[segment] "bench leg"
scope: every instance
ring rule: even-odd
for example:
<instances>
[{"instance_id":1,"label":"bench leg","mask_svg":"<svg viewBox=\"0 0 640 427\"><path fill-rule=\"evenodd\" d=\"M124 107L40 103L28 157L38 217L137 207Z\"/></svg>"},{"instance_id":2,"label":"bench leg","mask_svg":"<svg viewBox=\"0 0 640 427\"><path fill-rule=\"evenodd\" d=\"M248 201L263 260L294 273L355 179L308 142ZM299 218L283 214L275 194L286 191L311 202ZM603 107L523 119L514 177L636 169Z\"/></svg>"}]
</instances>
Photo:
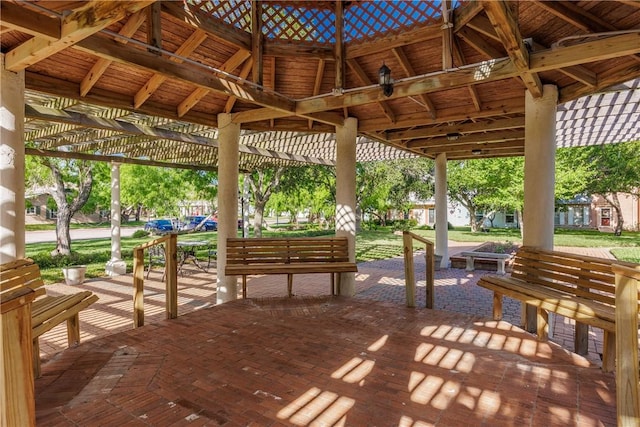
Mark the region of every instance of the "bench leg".
<instances>
[{"instance_id":1,"label":"bench leg","mask_svg":"<svg viewBox=\"0 0 640 427\"><path fill-rule=\"evenodd\" d=\"M574 349L575 353L582 355L588 355L588 335L589 327L587 324L581 323L576 321L575 326Z\"/></svg>"},{"instance_id":2,"label":"bench leg","mask_svg":"<svg viewBox=\"0 0 640 427\"><path fill-rule=\"evenodd\" d=\"M616 362L616 341L614 332L604 331L603 346L603 353L602 368L603 372L610 372L614 371Z\"/></svg>"},{"instance_id":3,"label":"bench leg","mask_svg":"<svg viewBox=\"0 0 640 427\"><path fill-rule=\"evenodd\" d=\"M80 343L80 332L79 313L67 319L67 324L68 346L71 347Z\"/></svg>"},{"instance_id":4,"label":"bench leg","mask_svg":"<svg viewBox=\"0 0 640 427\"><path fill-rule=\"evenodd\" d=\"M502 294L497 293L499 292L494 292L493 299L493 319L496 320L502 320L502 305L503 301L502 298Z\"/></svg>"},{"instance_id":5,"label":"bench leg","mask_svg":"<svg viewBox=\"0 0 640 427\"><path fill-rule=\"evenodd\" d=\"M537 332L538 340L543 342L548 341L548 313L545 309L537 308Z\"/></svg>"},{"instance_id":6,"label":"bench leg","mask_svg":"<svg viewBox=\"0 0 640 427\"><path fill-rule=\"evenodd\" d=\"M330 281L331 291L331 295L334 296L336 295L335 286L335 274L337 273L330 273L331 276Z\"/></svg>"},{"instance_id":7,"label":"bench leg","mask_svg":"<svg viewBox=\"0 0 640 427\"><path fill-rule=\"evenodd\" d=\"M246 292L247 284L246 275L242 275L242 291L243 299L246 299L247 295L247 290Z\"/></svg>"},{"instance_id":8,"label":"bench leg","mask_svg":"<svg viewBox=\"0 0 640 427\"><path fill-rule=\"evenodd\" d=\"M501 275L505 275L506 274L505 269L505 260L503 259L498 259L497 262L497 274Z\"/></svg>"},{"instance_id":9,"label":"bench leg","mask_svg":"<svg viewBox=\"0 0 640 427\"><path fill-rule=\"evenodd\" d=\"M340 296L341 294L341 280L342 274L340 273L336 273L336 295Z\"/></svg>"},{"instance_id":10,"label":"bench leg","mask_svg":"<svg viewBox=\"0 0 640 427\"><path fill-rule=\"evenodd\" d=\"M287 284L288 296L291 297L292 297L293 274L287 274Z\"/></svg>"},{"instance_id":11,"label":"bench leg","mask_svg":"<svg viewBox=\"0 0 640 427\"><path fill-rule=\"evenodd\" d=\"M41 375L41 365L39 345L39 338L34 338L33 341L33 350L32 359L34 375L35 378L39 378Z\"/></svg>"},{"instance_id":12,"label":"bench leg","mask_svg":"<svg viewBox=\"0 0 640 427\"><path fill-rule=\"evenodd\" d=\"M466 271L474 271L475 268L474 263L474 258L470 256L467 256L466 259Z\"/></svg>"}]
</instances>

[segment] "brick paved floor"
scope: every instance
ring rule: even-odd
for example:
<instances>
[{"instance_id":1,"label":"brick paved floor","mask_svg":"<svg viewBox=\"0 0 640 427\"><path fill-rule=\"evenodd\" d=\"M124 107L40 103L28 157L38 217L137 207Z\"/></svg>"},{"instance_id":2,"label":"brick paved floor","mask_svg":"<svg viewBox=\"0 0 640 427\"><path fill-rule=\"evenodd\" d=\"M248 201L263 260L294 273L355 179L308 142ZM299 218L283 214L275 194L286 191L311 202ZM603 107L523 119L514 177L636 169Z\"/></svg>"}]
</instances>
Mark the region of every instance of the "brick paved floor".
<instances>
[{"instance_id":1,"label":"brick paved floor","mask_svg":"<svg viewBox=\"0 0 640 427\"><path fill-rule=\"evenodd\" d=\"M359 264L356 298L329 298L328 275L302 275L294 277L294 299L279 298L287 293L285 276L268 276L249 279L249 298L211 308L215 303L215 271L208 274L194 271L179 280L179 319L164 321L164 289L156 272L145 283L145 327L132 330L132 277L88 281L81 286L100 294L100 301L81 313L82 345L64 351L67 333L62 325L42 337L43 376L35 382L38 425L285 425L413 426L434 425L615 425L615 376L600 372L598 351L602 338L593 330L587 359L570 353L573 326L558 316L553 337L563 345L536 342L534 337L518 328L519 304L512 300L505 304L505 322L491 322L491 293L475 284L484 272L449 269L436 272L436 310L424 310L424 283L418 283L418 309L404 307L404 272L401 258ZM77 289L60 284L48 286L48 293L65 293Z\"/></svg>"}]
</instances>

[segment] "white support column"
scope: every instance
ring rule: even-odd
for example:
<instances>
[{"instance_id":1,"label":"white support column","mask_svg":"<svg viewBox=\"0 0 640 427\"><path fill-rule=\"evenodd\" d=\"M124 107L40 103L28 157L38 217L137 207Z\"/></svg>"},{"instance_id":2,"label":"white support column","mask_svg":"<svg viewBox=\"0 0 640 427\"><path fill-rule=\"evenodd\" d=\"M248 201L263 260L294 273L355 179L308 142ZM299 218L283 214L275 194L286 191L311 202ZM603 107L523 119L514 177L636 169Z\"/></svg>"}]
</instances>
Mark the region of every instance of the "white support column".
<instances>
[{"instance_id":1,"label":"white support column","mask_svg":"<svg viewBox=\"0 0 640 427\"><path fill-rule=\"evenodd\" d=\"M440 268L449 268L448 239L448 215L447 192L447 160L445 152L436 156L435 163L435 213L436 231L435 254L441 256Z\"/></svg>"},{"instance_id":2,"label":"white support column","mask_svg":"<svg viewBox=\"0 0 640 427\"><path fill-rule=\"evenodd\" d=\"M349 244L349 261L355 262L356 209L356 157L357 119L353 118L346 118L343 126L336 126L336 227L336 236L342 236L347 237ZM341 273L340 286L340 295L351 296L355 295L355 273Z\"/></svg>"},{"instance_id":3,"label":"white support column","mask_svg":"<svg viewBox=\"0 0 640 427\"><path fill-rule=\"evenodd\" d=\"M524 214L523 245L534 246L546 249L553 249L555 199L554 195L555 179L555 160L556 144L555 140L556 126L556 114L558 94L556 85L544 85L542 98L535 98L527 91L525 97L525 155L524 178Z\"/></svg>"},{"instance_id":4,"label":"white support column","mask_svg":"<svg viewBox=\"0 0 640 427\"><path fill-rule=\"evenodd\" d=\"M549 250L553 249L555 198L554 194L555 182L555 160L556 144L555 140L556 126L556 115L558 94L557 87L553 85L544 85L542 98L535 98L527 91L525 95L525 148L523 225L523 244L527 246L533 246ZM536 307L523 305L523 316L526 329L534 333L537 329L537 316Z\"/></svg>"},{"instance_id":5,"label":"white support column","mask_svg":"<svg viewBox=\"0 0 640 427\"><path fill-rule=\"evenodd\" d=\"M219 164L218 169L218 231L217 254L217 304L237 300L237 276L225 276L226 262L226 239L237 236L238 205L239 151L240 124L231 123L231 114L221 113L218 117Z\"/></svg>"},{"instance_id":6,"label":"white support column","mask_svg":"<svg viewBox=\"0 0 640 427\"><path fill-rule=\"evenodd\" d=\"M110 208L111 228L111 259L107 262L105 270L107 275L111 277L126 274L126 262L121 259L121 214L120 191L120 164L112 161L111 166L111 204Z\"/></svg>"},{"instance_id":7,"label":"white support column","mask_svg":"<svg viewBox=\"0 0 640 427\"><path fill-rule=\"evenodd\" d=\"M25 189L24 184L25 162L23 134L24 134L24 93L25 83L23 70L16 73L5 70L5 55L0 53L0 199L0 260L0 264L9 262L25 256Z\"/></svg>"}]
</instances>

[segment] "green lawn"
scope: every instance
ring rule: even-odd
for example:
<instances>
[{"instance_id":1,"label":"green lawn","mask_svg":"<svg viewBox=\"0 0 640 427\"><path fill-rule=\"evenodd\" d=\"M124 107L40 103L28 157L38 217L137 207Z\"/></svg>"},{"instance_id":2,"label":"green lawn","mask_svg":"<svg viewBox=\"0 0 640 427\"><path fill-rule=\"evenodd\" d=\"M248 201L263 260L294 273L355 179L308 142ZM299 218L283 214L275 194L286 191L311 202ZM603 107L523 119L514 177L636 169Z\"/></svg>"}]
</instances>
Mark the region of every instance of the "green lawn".
<instances>
[{"instance_id":1,"label":"green lawn","mask_svg":"<svg viewBox=\"0 0 640 427\"><path fill-rule=\"evenodd\" d=\"M618 259L640 263L640 233L625 232L619 237L612 235L589 230L556 230L555 244L559 246L599 247L616 248L611 251ZM358 262L401 256L403 252L402 236L395 235L389 227L382 227L377 230L368 230L359 232L356 239L356 258ZM104 275L105 264L110 258L110 238L79 240L72 242L74 255L73 263L87 265L87 277L99 277ZM26 255L34 259L40 266L43 277L48 284L63 281L60 263L52 260L49 254L54 248L54 243L35 243L26 245ZM467 227L449 231L449 240L481 243L487 241L521 243L519 230L503 229L493 229L488 233L471 233ZM155 238L155 235L143 238L122 238L122 255L126 262L128 271L132 271L132 256L134 247ZM300 230L290 231L279 229L275 231L262 233L266 237L291 236L310 236L333 235L333 230ZM217 237L217 232L201 232L181 235L180 240L206 240L215 245ZM417 234L434 241L436 236L434 230L412 230ZM416 248L420 246L416 241Z\"/></svg>"}]
</instances>

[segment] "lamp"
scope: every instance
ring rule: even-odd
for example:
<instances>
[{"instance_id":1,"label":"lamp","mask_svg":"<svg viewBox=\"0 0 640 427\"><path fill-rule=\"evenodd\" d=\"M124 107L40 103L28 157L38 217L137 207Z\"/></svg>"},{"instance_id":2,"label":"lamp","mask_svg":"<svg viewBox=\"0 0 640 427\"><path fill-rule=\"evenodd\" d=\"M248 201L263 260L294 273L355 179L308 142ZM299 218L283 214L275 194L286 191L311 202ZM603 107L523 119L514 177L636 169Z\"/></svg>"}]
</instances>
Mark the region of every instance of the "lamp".
<instances>
[{"instance_id":1,"label":"lamp","mask_svg":"<svg viewBox=\"0 0 640 427\"><path fill-rule=\"evenodd\" d=\"M452 141L454 141L458 139L461 135L461 134L456 132L454 133L447 133L446 136L447 140Z\"/></svg>"},{"instance_id":2,"label":"lamp","mask_svg":"<svg viewBox=\"0 0 640 427\"><path fill-rule=\"evenodd\" d=\"M383 90L384 95L388 97L388 96L392 95L393 91L393 82L391 78L391 71L384 63L379 70L379 83Z\"/></svg>"},{"instance_id":3,"label":"lamp","mask_svg":"<svg viewBox=\"0 0 640 427\"><path fill-rule=\"evenodd\" d=\"M471 152L473 155L478 155L482 154L482 150L480 149L472 149Z\"/></svg>"}]
</instances>

